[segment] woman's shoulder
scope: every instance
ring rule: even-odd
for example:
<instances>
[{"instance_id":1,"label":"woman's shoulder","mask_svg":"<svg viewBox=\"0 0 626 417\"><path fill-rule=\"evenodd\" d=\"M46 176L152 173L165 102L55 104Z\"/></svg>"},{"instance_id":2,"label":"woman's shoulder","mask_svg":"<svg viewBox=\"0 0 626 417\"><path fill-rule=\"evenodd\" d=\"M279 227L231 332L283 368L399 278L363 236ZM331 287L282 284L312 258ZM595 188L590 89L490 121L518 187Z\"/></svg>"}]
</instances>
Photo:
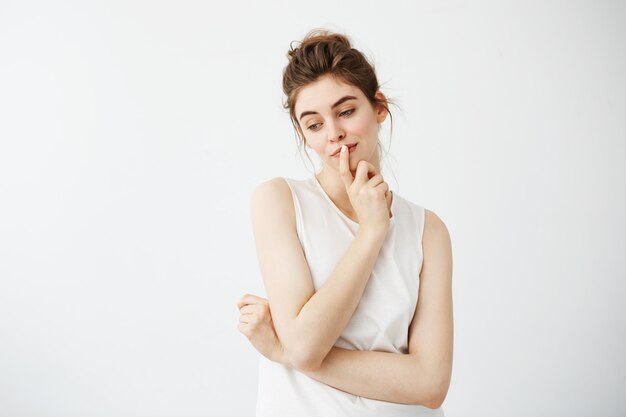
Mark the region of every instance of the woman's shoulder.
<instances>
[{"instance_id":1,"label":"woman's shoulder","mask_svg":"<svg viewBox=\"0 0 626 417\"><path fill-rule=\"evenodd\" d=\"M272 177L274 178L267 179L256 185L251 195L251 200L254 201L262 200L262 201L278 199L279 202L283 202L289 198L291 193L290 191L289 180L283 177Z\"/></svg>"},{"instance_id":2,"label":"woman's shoulder","mask_svg":"<svg viewBox=\"0 0 626 417\"><path fill-rule=\"evenodd\" d=\"M262 214L265 219L269 216L285 219L294 219L293 198L289 183L290 179L283 177L273 177L262 182L256 185L251 195L250 201L250 205L253 216L257 213Z\"/></svg>"},{"instance_id":3,"label":"woman's shoulder","mask_svg":"<svg viewBox=\"0 0 626 417\"><path fill-rule=\"evenodd\" d=\"M293 193L302 188L311 188L311 179L297 179L286 177L276 176L259 183L254 189L252 193L252 199L256 198L260 196L269 195L269 197L279 199L279 203L288 204L293 204Z\"/></svg>"},{"instance_id":4,"label":"woman's shoulder","mask_svg":"<svg viewBox=\"0 0 626 417\"><path fill-rule=\"evenodd\" d=\"M451 238L447 227L444 221L433 211L425 208L424 213L424 228L422 237L424 246L432 246L434 245L439 246L443 245L446 246L451 246Z\"/></svg>"},{"instance_id":5,"label":"woman's shoulder","mask_svg":"<svg viewBox=\"0 0 626 417\"><path fill-rule=\"evenodd\" d=\"M276 176L265 180L257 184L253 191L253 195L257 192L265 193L270 192L287 195L289 190L294 188L302 184L308 184L310 181L310 179L297 179L289 177Z\"/></svg>"}]
</instances>

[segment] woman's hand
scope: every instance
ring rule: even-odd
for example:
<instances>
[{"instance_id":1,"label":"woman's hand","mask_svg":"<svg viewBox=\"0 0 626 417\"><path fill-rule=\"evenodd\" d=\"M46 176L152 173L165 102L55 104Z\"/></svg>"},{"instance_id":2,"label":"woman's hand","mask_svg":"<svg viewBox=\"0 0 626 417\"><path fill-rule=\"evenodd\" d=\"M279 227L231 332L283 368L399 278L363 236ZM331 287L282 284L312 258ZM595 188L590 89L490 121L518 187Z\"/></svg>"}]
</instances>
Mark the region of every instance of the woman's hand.
<instances>
[{"instance_id":1,"label":"woman's hand","mask_svg":"<svg viewBox=\"0 0 626 417\"><path fill-rule=\"evenodd\" d=\"M359 225L367 227L382 228L386 231L389 228L391 212L389 208L391 201L391 196L388 185L384 180L381 174L377 171L375 166L366 160L360 160L357 165L354 177L350 169L350 152L342 147L340 154L339 171L352 205L357 214Z\"/></svg>"},{"instance_id":2,"label":"woman's hand","mask_svg":"<svg viewBox=\"0 0 626 417\"><path fill-rule=\"evenodd\" d=\"M240 312L239 325L239 331L245 335L259 353L271 360L289 366L286 355L274 328L268 301L267 299L251 294L245 294L240 300L237 305Z\"/></svg>"}]
</instances>

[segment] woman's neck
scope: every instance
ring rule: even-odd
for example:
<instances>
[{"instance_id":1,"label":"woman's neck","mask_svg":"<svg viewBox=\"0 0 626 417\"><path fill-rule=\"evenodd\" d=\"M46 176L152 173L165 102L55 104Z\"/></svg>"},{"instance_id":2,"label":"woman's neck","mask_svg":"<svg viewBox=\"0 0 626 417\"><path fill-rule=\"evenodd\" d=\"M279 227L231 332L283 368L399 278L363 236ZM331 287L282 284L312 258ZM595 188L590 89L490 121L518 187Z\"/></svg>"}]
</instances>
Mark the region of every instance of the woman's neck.
<instances>
[{"instance_id":1,"label":"woman's neck","mask_svg":"<svg viewBox=\"0 0 626 417\"><path fill-rule=\"evenodd\" d=\"M332 202L348 217L356 221L357 216L353 208L349 198L344 184L338 172L327 172L323 169L316 177L318 181Z\"/></svg>"}]
</instances>

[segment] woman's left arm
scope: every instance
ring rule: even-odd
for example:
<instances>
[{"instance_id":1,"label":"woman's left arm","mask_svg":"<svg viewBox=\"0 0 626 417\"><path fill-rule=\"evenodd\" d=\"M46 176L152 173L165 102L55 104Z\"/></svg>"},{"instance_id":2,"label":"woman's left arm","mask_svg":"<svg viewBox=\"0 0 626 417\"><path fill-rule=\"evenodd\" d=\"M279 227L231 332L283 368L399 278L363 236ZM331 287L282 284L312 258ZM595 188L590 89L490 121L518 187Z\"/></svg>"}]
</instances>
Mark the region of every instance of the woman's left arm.
<instances>
[{"instance_id":1,"label":"woman's left arm","mask_svg":"<svg viewBox=\"0 0 626 417\"><path fill-rule=\"evenodd\" d=\"M409 339L408 354L386 352L350 350L333 347L318 370L304 372L311 377L341 390L364 397L399 403L415 403L435 408L441 405L446 396L451 379L453 348L452 267L452 254L450 237L444 222L434 213L426 209L423 243L424 261L420 275L419 296L415 314L409 329Z\"/></svg>"},{"instance_id":2,"label":"woman's left arm","mask_svg":"<svg viewBox=\"0 0 626 417\"><path fill-rule=\"evenodd\" d=\"M358 396L390 402L423 405L430 408L437 408L442 404L447 394L451 377L453 349L452 266L452 254L450 237L446 226L434 212L426 210L423 243L423 262L420 278L418 302L414 316L409 328L408 354L388 352L351 350L333 347L323 361L319 369L302 372L323 383ZM291 367L278 346L268 357Z\"/></svg>"}]
</instances>

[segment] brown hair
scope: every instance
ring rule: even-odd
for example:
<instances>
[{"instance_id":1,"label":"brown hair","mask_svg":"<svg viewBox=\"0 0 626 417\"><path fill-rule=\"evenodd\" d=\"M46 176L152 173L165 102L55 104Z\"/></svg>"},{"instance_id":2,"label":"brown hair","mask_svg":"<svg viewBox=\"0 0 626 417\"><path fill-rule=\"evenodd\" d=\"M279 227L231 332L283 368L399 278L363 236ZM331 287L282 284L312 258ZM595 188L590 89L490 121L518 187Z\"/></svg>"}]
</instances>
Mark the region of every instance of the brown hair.
<instances>
[{"instance_id":1,"label":"brown hair","mask_svg":"<svg viewBox=\"0 0 626 417\"><path fill-rule=\"evenodd\" d=\"M286 97L283 103L283 107L289 110L289 115L298 136L297 126L299 125L295 112L295 104L299 93L304 87L325 75L330 75L347 84L353 85L361 90L373 107L382 106L386 108L391 119L391 134L393 129L393 118L389 109L389 104L395 104L390 100L382 100L374 95L380 88L374 67L363 54L352 46L349 38L345 35L322 29L310 30L295 49L292 44L287 54L289 61L283 72L283 91ZM301 144L305 138L301 138Z\"/></svg>"}]
</instances>

